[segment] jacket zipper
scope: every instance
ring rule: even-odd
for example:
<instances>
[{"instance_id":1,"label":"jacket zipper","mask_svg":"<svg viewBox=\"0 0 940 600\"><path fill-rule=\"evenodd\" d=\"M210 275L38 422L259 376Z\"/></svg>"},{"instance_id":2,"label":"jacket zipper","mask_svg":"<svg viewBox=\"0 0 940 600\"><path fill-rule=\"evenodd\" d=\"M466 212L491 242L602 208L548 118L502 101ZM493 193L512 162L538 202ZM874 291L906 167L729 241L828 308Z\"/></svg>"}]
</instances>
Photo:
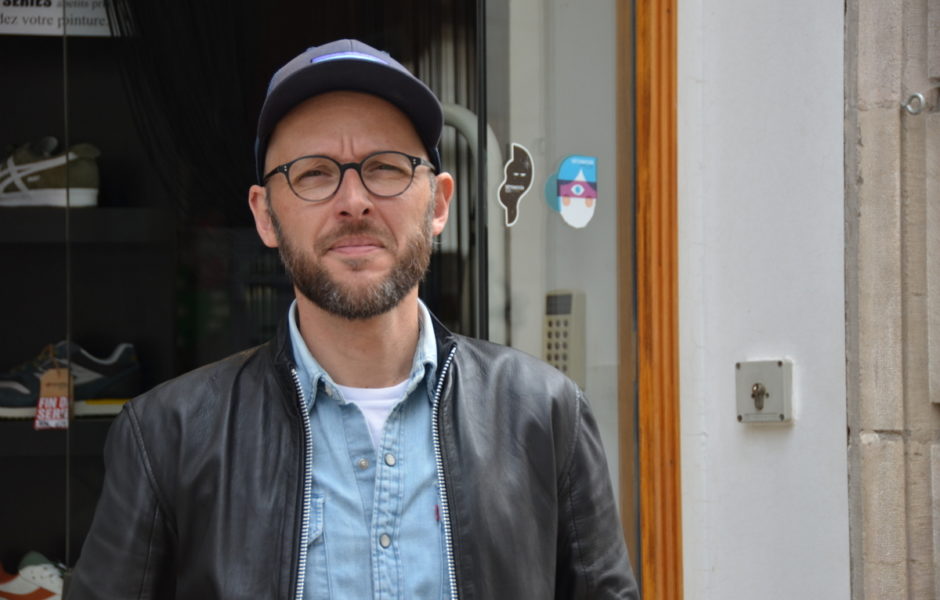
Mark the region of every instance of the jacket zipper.
<instances>
[{"instance_id":1,"label":"jacket zipper","mask_svg":"<svg viewBox=\"0 0 940 600\"><path fill-rule=\"evenodd\" d=\"M441 505L441 515L444 525L444 537L448 577L451 593L451 600L458 600L458 593L456 583L456 570L454 562L452 542L452 533L446 487L445 483L439 426L439 403L444 381L456 351L456 346L450 352L445 362L436 386L432 408L432 435L439 486Z\"/></svg>"},{"instance_id":2,"label":"jacket zipper","mask_svg":"<svg viewBox=\"0 0 940 600\"><path fill-rule=\"evenodd\" d=\"M309 417L306 410L303 392L295 366L291 366L291 374L296 390L303 427L305 451L303 472L304 485L300 543L299 550L297 586L295 592L295 600L303 600L303 594L306 565L306 542L309 530L310 512L309 507L312 490L312 483L309 471L312 461L312 444Z\"/></svg>"}]
</instances>

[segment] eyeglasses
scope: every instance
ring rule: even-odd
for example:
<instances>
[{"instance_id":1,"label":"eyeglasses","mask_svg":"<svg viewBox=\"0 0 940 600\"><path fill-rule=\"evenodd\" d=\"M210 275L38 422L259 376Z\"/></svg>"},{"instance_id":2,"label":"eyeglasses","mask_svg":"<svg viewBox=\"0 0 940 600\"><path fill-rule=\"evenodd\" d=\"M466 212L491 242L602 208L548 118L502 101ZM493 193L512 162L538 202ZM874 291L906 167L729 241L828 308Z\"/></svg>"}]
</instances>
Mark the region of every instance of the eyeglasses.
<instances>
[{"instance_id":1,"label":"eyeglasses","mask_svg":"<svg viewBox=\"0 0 940 600\"><path fill-rule=\"evenodd\" d=\"M411 186L417 166L426 166L436 171L433 165L425 159L396 151L381 151L369 155L359 162L340 163L331 157L319 155L303 156L276 167L263 177L262 184L266 184L269 179L277 173L283 173L291 189L297 197L309 202L323 202L332 197L340 187L345 173L348 169L356 170L366 190L375 196L386 198L401 195Z\"/></svg>"}]
</instances>

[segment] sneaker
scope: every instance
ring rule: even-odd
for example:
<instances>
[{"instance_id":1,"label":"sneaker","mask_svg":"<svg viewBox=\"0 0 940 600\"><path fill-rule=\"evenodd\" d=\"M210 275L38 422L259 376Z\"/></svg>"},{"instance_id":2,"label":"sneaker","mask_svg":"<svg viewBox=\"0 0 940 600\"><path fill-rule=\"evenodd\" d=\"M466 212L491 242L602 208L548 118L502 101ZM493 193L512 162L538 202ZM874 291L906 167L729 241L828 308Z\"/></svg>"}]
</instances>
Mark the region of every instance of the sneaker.
<instances>
[{"instance_id":1,"label":"sneaker","mask_svg":"<svg viewBox=\"0 0 940 600\"><path fill-rule=\"evenodd\" d=\"M42 374L49 369L69 367L73 376L75 400L73 413L77 416L97 416L118 414L125 402L140 393L140 373L139 362L133 345L129 343L119 344L108 358L99 358L92 355L76 344L63 341L52 346L48 346L34 359L0 375L0 418L31 418L35 416L35 410L39 394L39 381Z\"/></svg>"},{"instance_id":2,"label":"sneaker","mask_svg":"<svg viewBox=\"0 0 940 600\"><path fill-rule=\"evenodd\" d=\"M21 560L18 566L18 575L42 588L61 595L63 591L63 568L53 563L37 551L29 551Z\"/></svg>"},{"instance_id":3,"label":"sneaker","mask_svg":"<svg viewBox=\"0 0 940 600\"><path fill-rule=\"evenodd\" d=\"M96 159L101 153L97 148L87 143L74 145L67 153L60 149L58 140L53 137L46 137L19 147L0 162L0 207L42 206L71 207L87 207L97 205L99 181ZM68 204L66 193L66 179L68 179Z\"/></svg>"},{"instance_id":4,"label":"sneaker","mask_svg":"<svg viewBox=\"0 0 940 600\"><path fill-rule=\"evenodd\" d=\"M0 599L45 600L60 600L62 596L63 582L61 571L38 552L30 552L21 560L19 573L15 575L8 573L0 564Z\"/></svg>"}]
</instances>

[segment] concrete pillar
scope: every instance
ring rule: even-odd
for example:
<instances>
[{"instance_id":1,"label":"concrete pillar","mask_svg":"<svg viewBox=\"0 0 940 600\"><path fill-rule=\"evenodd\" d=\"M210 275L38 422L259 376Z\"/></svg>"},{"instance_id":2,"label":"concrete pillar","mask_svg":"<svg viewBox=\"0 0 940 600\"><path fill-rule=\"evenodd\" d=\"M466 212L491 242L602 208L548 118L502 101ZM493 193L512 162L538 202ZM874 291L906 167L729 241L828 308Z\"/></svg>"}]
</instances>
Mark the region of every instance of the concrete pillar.
<instances>
[{"instance_id":1,"label":"concrete pillar","mask_svg":"<svg viewBox=\"0 0 940 600\"><path fill-rule=\"evenodd\" d=\"M940 214L940 112L906 113L900 106L912 93L922 92L932 108L940 108L935 78L940 48L928 23L940 23L940 0L855 0L847 5L846 50L846 184L847 246L846 250L849 447L853 569L853 599L940 599L940 419Z\"/></svg>"}]
</instances>

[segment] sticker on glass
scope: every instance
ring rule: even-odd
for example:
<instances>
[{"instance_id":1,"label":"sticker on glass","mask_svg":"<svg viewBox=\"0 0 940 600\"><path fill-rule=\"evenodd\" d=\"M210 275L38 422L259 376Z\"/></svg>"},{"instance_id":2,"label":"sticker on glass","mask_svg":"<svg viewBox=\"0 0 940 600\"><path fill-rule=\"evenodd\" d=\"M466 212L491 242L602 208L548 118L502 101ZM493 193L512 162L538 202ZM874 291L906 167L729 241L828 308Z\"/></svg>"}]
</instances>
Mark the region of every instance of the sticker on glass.
<instances>
[{"instance_id":1,"label":"sticker on glass","mask_svg":"<svg viewBox=\"0 0 940 600\"><path fill-rule=\"evenodd\" d=\"M505 210L505 218L506 226L511 227L516 223L519 213L519 204L522 198L530 189L534 171L531 156L527 149L520 144L512 143L511 148L511 158L504 167L504 178L499 187L499 201Z\"/></svg>"},{"instance_id":2,"label":"sticker on glass","mask_svg":"<svg viewBox=\"0 0 940 600\"><path fill-rule=\"evenodd\" d=\"M567 224L575 228L584 228L593 217L597 200L597 180L596 157L577 155L573 155L565 158L561 163L556 174L550 177L546 183L546 203L554 210L558 212Z\"/></svg>"}]
</instances>

